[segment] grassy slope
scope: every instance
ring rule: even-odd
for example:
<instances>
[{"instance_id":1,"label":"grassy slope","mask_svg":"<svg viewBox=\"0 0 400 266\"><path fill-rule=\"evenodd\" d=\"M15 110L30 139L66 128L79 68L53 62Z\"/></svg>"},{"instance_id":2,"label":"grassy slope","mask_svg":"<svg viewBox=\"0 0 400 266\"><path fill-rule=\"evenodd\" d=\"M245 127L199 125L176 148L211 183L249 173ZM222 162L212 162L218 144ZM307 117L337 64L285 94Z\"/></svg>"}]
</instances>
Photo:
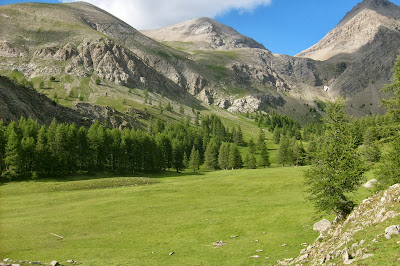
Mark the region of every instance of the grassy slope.
<instances>
[{"instance_id":1,"label":"grassy slope","mask_svg":"<svg viewBox=\"0 0 400 266\"><path fill-rule=\"evenodd\" d=\"M9 257L16 260L40 260L46 263L55 259L64 262L70 258L87 265L120 264L124 265L197 264L227 264L272 263L284 257L293 257L297 255L303 242L312 242L316 236L311 227L314 213L311 205L305 202L301 175L303 168L273 168L268 169L207 172L194 175L190 173L176 175L166 173L162 178L152 179L154 184L147 186L134 186L134 184L146 184L148 180L144 179L127 183L126 178L100 179L62 182L56 181L7 183L0 187L0 193L2 198L0 226L2 242L0 252L0 257ZM212 243L218 240L226 241L228 245L214 249ZM62 240L49 234L53 233L63 236ZM261 258L257 260L249 257L258 254ZM171 252L175 252L174 256L167 256ZM257 253L258 248L265 251ZM237 238L229 237L238 234Z\"/></svg>"}]
</instances>

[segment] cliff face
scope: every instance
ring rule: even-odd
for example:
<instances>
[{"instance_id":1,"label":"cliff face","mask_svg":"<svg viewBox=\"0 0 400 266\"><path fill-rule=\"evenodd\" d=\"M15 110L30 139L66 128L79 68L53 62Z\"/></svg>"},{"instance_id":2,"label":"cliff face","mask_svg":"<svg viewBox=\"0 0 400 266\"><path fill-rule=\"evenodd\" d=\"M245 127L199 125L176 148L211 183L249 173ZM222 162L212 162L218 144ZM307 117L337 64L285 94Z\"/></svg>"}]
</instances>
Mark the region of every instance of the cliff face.
<instances>
[{"instance_id":1,"label":"cliff face","mask_svg":"<svg viewBox=\"0 0 400 266\"><path fill-rule=\"evenodd\" d=\"M281 261L281 264L288 265L299 265L308 264L312 265L327 264L333 265L338 264L352 264L352 263L364 265L394 265L399 263L400 259L400 254L398 253L400 241L400 183L365 200L357 207L353 211L343 223L336 224L321 234L319 238L312 244L301 251L298 258Z\"/></svg>"}]
</instances>

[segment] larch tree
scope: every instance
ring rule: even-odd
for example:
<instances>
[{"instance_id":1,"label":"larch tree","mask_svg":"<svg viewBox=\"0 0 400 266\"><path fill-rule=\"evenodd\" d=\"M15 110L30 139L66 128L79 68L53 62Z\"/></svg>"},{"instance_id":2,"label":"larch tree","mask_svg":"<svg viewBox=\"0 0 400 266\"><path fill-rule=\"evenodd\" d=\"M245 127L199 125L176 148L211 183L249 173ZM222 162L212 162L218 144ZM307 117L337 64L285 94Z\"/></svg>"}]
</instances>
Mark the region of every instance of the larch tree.
<instances>
[{"instance_id":1,"label":"larch tree","mask_svg":"<svg viewBox=\"0 0 400 266\"><path fill-rule=\"evenodd\" d=\"M308 199L313 202L317 210L321 212L336 214L338 219L344 219L351 211L354 207L354 202L348 198L348 193L355 191L361 184L364 180L363 175L366 170L365 164L357 150L356 139L352 134L350 121L345 112L345 106L341 99L328 103L326 111L327 116L324 119L324 124L325 130L323 135L320 140L320 145L315 158L310 169L305 172L305 177L308 188L309 195Z\"/></svg>"}]
</instances>

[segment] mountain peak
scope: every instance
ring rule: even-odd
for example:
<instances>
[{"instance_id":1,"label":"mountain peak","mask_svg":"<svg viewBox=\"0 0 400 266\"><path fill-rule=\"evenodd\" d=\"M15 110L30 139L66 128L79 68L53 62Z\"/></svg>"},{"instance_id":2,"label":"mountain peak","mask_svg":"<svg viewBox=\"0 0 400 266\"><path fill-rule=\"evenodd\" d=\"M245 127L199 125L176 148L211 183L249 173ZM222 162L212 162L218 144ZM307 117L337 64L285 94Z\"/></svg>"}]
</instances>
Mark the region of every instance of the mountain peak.
<instances>
[{"instance_id":1,"label":"mountain peak","mask_svg":"<svg viewBox=\"0 0 400 266\"><path fill-rule=\"evenodd\" d=\"M328 33L323 39L313 46L298 54L298 56L307 57L318 60L326 60L334 56L342 54L352 54L356 52L365 45L373 41L379 32L383 29L396 32L400 26L400 7L387 0L365 0L358 4L349 12L346 15L335 28Z\"/></svg>"},{"instance_id":2,"label":"mountain peak","mask_svg":"<svg viewBox=\"0 0 400 266\"><path fill-rule=\"evenodd\" d=\"M215 20L207 17L201 17L163 28L154 30L142 31L145 35L158 41L171 42L181 42L192 43L199 49L212 49L229 50L241 48L254 48L265 49L265 47L251 38L243 35L239 33L234 29Z\"/></svg>"},{"instance_id":3,"label":"mountain peak","mask_svg":"<svg viewBox=\"0 0 400 266\"><path fill-rule=\"evenodd\" d=\"M358 15L360 13L365 10L371 10L376 12L384 16L397 19L400 18L400 9L398 6L387 0L365 0L355 6L349 13L347 13L343 20L339 23L339 25L343 24L350 20L354 17Z\"/></svg>"}]
</instances>

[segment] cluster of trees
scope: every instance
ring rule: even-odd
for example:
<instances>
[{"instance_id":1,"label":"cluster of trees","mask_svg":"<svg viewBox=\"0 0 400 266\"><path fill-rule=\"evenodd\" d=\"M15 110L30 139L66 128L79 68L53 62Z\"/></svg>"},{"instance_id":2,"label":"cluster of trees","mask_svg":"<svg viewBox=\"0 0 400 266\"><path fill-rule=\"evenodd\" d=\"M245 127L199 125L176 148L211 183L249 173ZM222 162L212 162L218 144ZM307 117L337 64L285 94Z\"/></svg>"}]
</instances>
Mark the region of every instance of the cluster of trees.
<instances>
[{"instance_id":1,"label":"cluster of trees","mask_svg":"<svg viewBox=\"0 0 400 266\"><path fill-rule=\"evenodd\" d=\"M204 163L207 169L235 169L243 167L243 161L237 145L245 145L240 127L229 132L216 115L202 116L201 127L194 127L187 122L167 124L158 119L151 122L148 131L129 129L108 128L97 122L93 124L88 129L83 127L78 128L73 124L58 123L54 120L49 126L42 126L32 119L22 118L18 121L6 125L0 121L0 164L1 176L6 179L23 178L33 178L57 175L61 176L80 171L93 173L105 171L122 172L154 172L167 169L175 169L179 171L189 168L195 171Z\"/></svg>"},{"instance_id":2,"label":"cluster of trees","mask_svg":"<svg viewBox=\"0 0 400 266\"><path fill-rule=\"evenodd\" d=\"M379 115L365 117L359 120L355 119L351 120L345 113L345 106L341 99L326 104L326 116L323 120L323 128L321 132L310 126L307 135L311 139L310 144L314 143L314 154L312 166L305 174L306 181L310 195L309 199L313 201L318 211L329 213L335 213L338 219L343 219L350 213L354 206L354 202L348 198L350 192L354 191L364 182L363 175L368 169L371 163L378 162L377 166L378 188L383 189L400 182L400 55L394 69L394 80L392 84L385 87L384 92L390 93L391 97L382 101L389 111L383 116ZM315 136L312 131L318 132L320 136ZM318 139L318 145L311 141ZM380 155L383 150L383 156Z\"/></svg>"}]
</instances>

